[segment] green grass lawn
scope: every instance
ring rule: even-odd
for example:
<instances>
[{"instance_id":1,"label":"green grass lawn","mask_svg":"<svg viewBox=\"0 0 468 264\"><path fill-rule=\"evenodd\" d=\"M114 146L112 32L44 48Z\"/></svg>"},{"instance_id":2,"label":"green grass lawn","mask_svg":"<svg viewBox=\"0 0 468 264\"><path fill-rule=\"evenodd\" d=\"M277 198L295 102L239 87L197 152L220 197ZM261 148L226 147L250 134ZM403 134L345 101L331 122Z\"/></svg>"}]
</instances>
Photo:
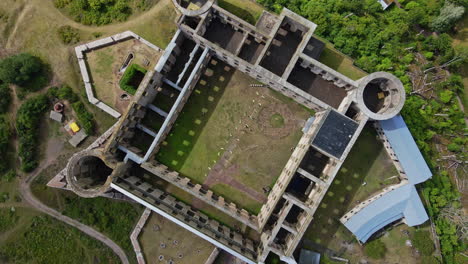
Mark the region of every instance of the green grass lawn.
<instances>
[{"instance_id":1,"label":"green grass lawn","mask_svg":"<svg viewBox=\"0 0 468 264\"><path fill-rule=\"evenodd\" d=\"M251 24L255 25L255 24L261 15L264 9L262 6L252 1L246 0L219 0L218 5L222 8L241 18Z\"/></svg>"},{"instance_id":2,"label":"green grass lawn","mask_svg":"<svg viewBox=\"0 0 468 264\"><path fill-rule=\"evenodd\" d=\"M15 227L6 232L0 232L0 257L8 263L119 263L119 260L110 249L99 242L87 236L80 231L62 223L48 216L41 215L29 209L21 208L16 208L15 212L17 221ZM2 211L11 209L0 209Z\"/></svg>"},{"instance_id":3,"label":"green grass lawn","mask_svg":"<svg viewBox=\"0 0 468 264\"><path fill-rule=\"evenodd\" d=\"M320 56L319 61L333 69L341 73L354 80L359 79L367 75L367 73L355 66L353 60L335 49L332 44L327 41L316 36L314 36L326 44L324 50Z\"/></svg>"},{"instance_id":4,"label":"green grass lawn","mask_svg":"<svg viewBox=\"0 0 468 264\"><path fill-rule=\"evenodd\" d=\"M250 198L246 195L240 192L236 189L226 184L217 184L210 188L213 192L218 194L221 195L227 199L235 201L243 201L239 204L242 204L244 209L248 211L253 214L257 215L260 211L262 204Z\"/></svg>"},{"instance_id":5,"label":"green grass lawn","mask_svg":"<svg viewBox=\"0 0 468 264\"><path fill-rule=\"evenodd\" d=\"M215 110L219 101L223 95L235 70L224 71L223 67L213 67L213 76L208 84L206 81L200 81L195 88L188 100L169 135L163 143L161 148L157 155L157 160L174 170L178 171L199 183L203 183L207 172L209 171L208 166L218 159L217 152L211 150L215 149L219 150L225 146L225 141L228 140L228 134L223 138L207 141L197 147L196 152L197 152L196 159L189 159L189 155L194 148L196 143L208 121Z\"/></svg>"},{"instance_id":6,"label":"green grass lawn","mask_svg":"<svg viewBox=\"0 0 468 264\"><path fill-rule=\"evenodd\" d=\"M312 113L300 105L279 93L273 91L266 87L249 87L257 82L248 76L218 61L217 65L209 64L208 69L195 88L168 136L162 144L160 151L156 155L155 159L197 183L203 184L214 165L221 166L222 174L232 178L258 194L263 196L263 187L271 186L275 183L291 154L291 148L297 144L302 134L302 126ZM218 194L222 194L227 200L231 201L252 212L257 212L263 201L257 197L246 196L244 191L220 185L215 186ZM222 158L223 162L218 163Z\"/></svg>"},{"instance_id":7,"label":"green grass lawn","mask_svg":"<svg viewBox=\"0 0 468 264\"><path fill-rule=\"evenodd\" d=\"M397 183L397 179L389 180L388 178L398 174L385 150L381 142L377 139L375 129L369 126L366 126L350 153L348 157L337 175L315 215L315 217L306 233L307 238L326 247L334 247L340 240L332 237L337 236L346 241L352 238L351 233L345 229L339 221L340 218L357 204L359 200L363 200L376 193L388 185Z\"/></svg>"}]
</instances>

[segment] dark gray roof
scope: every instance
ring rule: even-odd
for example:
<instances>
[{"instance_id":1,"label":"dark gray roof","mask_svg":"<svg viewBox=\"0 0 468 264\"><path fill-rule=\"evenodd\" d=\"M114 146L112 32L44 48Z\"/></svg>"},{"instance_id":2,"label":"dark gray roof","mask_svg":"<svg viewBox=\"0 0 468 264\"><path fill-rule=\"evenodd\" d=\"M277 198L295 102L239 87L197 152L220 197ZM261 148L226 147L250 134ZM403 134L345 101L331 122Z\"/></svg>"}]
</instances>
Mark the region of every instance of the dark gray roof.
<instances>
[{"instance_id":1,"label":"dark gray roof","mask_svg":"<svg viewBox=\"0 0 468 264\"><path fill-rule=\"evenodd\" d=\"M304 53L310 57L317 60L319 59L322 52L325 46L325 44L321 41L313 37L311 37L309 41L304 50Z\"/></svg>"},{"instance_id":2,"label":"dark gray roof","mask_svg":"<svg viewBox=\"0 0 468 264\"><path fill-rule=\"evenodd\" d=\"M329 154L339 159L340 159L356 131L359 125L353 120L333 110L331 110L328 114L325 120L313 141L312 145Z\"/></svg>"}]
</instances>

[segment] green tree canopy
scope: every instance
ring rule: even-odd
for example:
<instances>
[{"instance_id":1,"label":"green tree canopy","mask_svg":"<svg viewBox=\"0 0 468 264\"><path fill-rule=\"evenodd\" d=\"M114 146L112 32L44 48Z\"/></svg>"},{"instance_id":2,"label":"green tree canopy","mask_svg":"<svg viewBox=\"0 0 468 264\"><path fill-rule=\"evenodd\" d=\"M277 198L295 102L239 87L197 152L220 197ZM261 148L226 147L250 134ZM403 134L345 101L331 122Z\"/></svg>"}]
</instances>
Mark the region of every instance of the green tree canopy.
<instances>
[{"instance_id":1,"label":"green tree canopy","mask_svg":"<svg viewBox=\"0 0 468 264\"><path fill-rule=\"evenodd\" d=\"M6 58L0 61L0 80L6 83L16 84L21 86L26 84L27 82L31 80L43 71L43 63L39 58L27 53L21 53Z\"/></svg>"}]
</instances>

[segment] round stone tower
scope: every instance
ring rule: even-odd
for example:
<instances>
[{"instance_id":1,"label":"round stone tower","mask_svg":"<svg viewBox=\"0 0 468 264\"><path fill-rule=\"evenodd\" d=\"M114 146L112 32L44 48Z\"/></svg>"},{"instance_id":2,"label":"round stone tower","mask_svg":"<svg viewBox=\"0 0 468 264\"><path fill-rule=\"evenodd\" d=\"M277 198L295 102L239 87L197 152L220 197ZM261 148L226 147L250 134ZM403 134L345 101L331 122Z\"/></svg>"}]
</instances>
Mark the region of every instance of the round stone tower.
<instances>
[{"instance_id":1,"label":"round stone tower","mask_svg":"<svg viewBox=\"0 0 468 264\"><path fill-rule=\"evenodd\" d=\"M90 198L99 196L109 190L115 169L115 165L105 161L101 151L97 149L86 150L76 154L69 160L66 170L67 170L66 179L72 191L81 197Z\"/></svg>"},{"instance_id":2,"label":"round stone tower","mask_svg":"<svg viewBox=\"0 0 468 264\"><path fill-rule=\"evenodd\" d=\"M373 120L386 120L392 118L400 112L405 102L406 96L404 87L401 81L395 76L389 73L383 72L375 72L364 77L358 81L359 85L356 95L356 102L363 113Z\"/></svg>"}]
</instances>

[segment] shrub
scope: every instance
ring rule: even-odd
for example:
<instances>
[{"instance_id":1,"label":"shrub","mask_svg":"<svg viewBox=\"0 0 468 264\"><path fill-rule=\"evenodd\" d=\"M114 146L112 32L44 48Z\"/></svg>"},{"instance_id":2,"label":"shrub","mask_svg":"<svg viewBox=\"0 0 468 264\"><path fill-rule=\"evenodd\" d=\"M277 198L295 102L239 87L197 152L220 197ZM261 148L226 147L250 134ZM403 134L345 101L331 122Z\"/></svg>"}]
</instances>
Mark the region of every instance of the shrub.
<instances>
[{"instance_id":1,"label":"shrub","mask_svg":"<svg viewBox=\"0 0 468 264\"><path fill-rule=\"evenodd\" d=\"M9 145L9 141L11 133L7 120L4 116L0 116L0 153L2 153L2 155L0 155L0 174L4 173L9 167L8 160L7 156L4 154L8 152Z\"/></svg>"},{"instance_id":2,"label":"shrub","mask_svg":"<svg viewBox=\"0 0 468 264\"><path fill-rule=\"evenodd\" d=\"M365 254L370 257L374 259L381 259L385 256L386 250L385 244L381 241L379 240L375 240L370 242L365 246Z\"/></svg>"},{"instance_id":3,"label":"shrub","mask_svg":"<svg viewBox=\"0 0 468 264\"><path fill-rule=\"evenodd\" d=\"M71 87L70 87L66 85L63 86L57 90L57 96L58 98L63 100L67 100L71 103L74 103L80 100L77 94L74 93Z\"/></svg>"},{"instance_id":4,"label":"shrub","mask_svg":"<svg viewBox=\"0 0 468 264\"><path fill-rule=\"evenodd\" d=\"M86 132L88 134L92 134L94 130L93 115L89 112L87 110L83 103L80 101L78 101L74 103L73 102L72 107L77 116L78 120L78 122L83 128Z\"/></svg>"},{"instance_id":5,"label":"shrub","mask_svg":"<svg viewBox=\"0 0 468 264\"><path fill-rule=\"evenodd\" d=\"M136 64L131 64L125 71L125 72L121 79L119 84L120 84L121 89L133 95L135 94L137 89L138 89L138 84L136 84L136 80L138 80L140 76L146 74L147 70L140 66Z\"/></svg>"},{"instance_id":6,"label":"shrub","mask_svg":"<svg viewBox=\"0 0 468 264\"><path fill-rule=\"evenodd\" d=\"M18 154L21 160L21 171L29 172L36 168L38 164L37 160L38 140L38 128L39 128L42 115L48 107L48 100L46 95L37 95L39 96L32 97L26 100L20 107L17 114L16 126L19 140L19 152Z\"/></svg>"},{"instance_id":7,"label":"shrub","mask_svg":"<svg viewBox=\"0 0 468 264\"><path fill-rule=\"evenodd\" d=\"M115 21L124 21L132 14L132 10L129 5L127 0L76 0L72 1L68 0L55 0L54 3L56 7L62 9L72 17L76 21L88 25L101 25L108 24Z\"/></svg>"},{"instance_id":8,"label":"shrub","mask_svg":"<svg viewBox=\"0 0 468 264\"><path fill-rule=\"evenodd\" d=\"M9 88L8 84L0 84L0 114L7 112L10 104L11 100L10 88Z\"/></svg>"},{"instance_id":9,"label":"shrub","mask_svg":"<svg viewBox=\"0 0 468 264\"><path fill-rule=\"evenodd\" d=\"M60 38L64 44L74 44L79 42L80 41L80 37L78 29L74 28L70 26L66 25L67 26L62 26L58 28L58 34Z\"/></svg>"},{"instance_id":10,"label":"shrub","mask_svg":"<svg viewBox=\"0 0 468 264\"><path fill-rule=\"evenodd\" d=\"M8 84L15 84L21 86L27 86L30 82L34 81L34 86L37 87L45 85L47 79L45 75L45 66L39 58L31 55L27 53L23 53L15 55L6 58L0 61L0 80ZM32 89L26 89L29 90L34 90Z\"/></svg>"},{"instance_id":11,"label":"shrub","mask_svg":"<svg viewBox=\"0 0 468 264\"><path fill-rule=\"evenodd\" d=\"M414 233L413 237L412 242L415 248L423 255L428 256L432 254L434 250L434 244L432 240L431 241L431 236L429 232L427 231L423 231L419 230Z\"/></svg>"}]
</instances>

